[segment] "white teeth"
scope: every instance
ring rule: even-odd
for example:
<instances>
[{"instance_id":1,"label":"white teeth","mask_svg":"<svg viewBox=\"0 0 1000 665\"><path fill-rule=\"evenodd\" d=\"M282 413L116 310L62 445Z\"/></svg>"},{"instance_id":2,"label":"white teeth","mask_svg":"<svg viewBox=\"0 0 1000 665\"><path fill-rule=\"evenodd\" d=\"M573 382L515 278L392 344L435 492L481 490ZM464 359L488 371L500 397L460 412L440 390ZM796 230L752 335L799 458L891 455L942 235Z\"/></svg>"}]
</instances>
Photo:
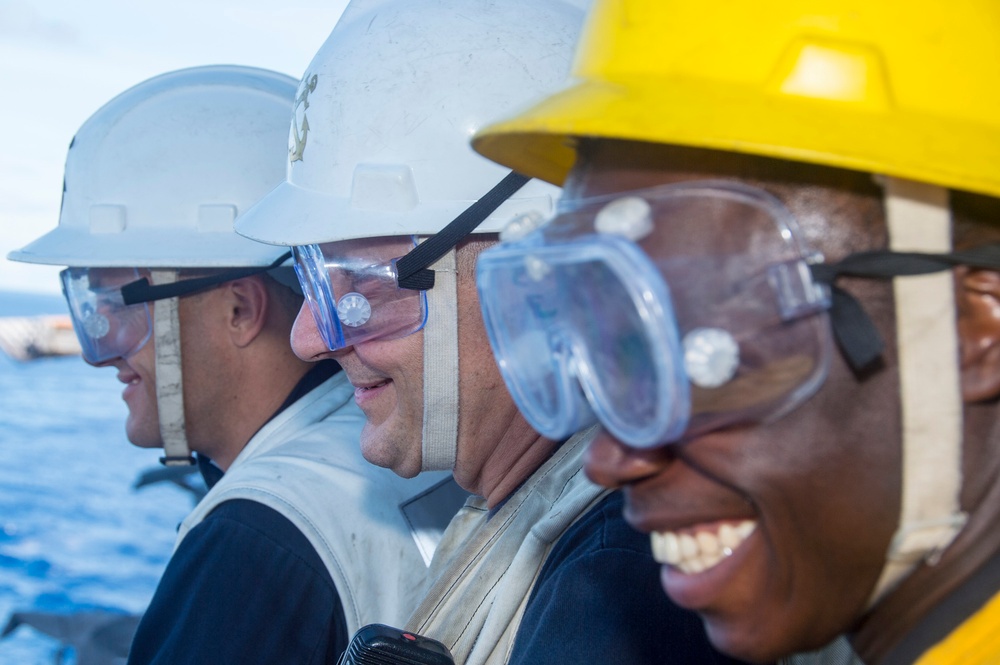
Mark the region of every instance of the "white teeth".
<instances>
[{"instance_id":1,"label":"white teeth","mask_svg":"<svg viewBox=\"0 0 1000 665\"><path fill-rule=\"evenodd\" d=\"M738 545L741 539L736 531L735 527L728 523L721 526L719 533L719 539L723 547L731 549Z\"/></svg>"},{"instance_id":2,"label":"white teeth","mask_svg":"<svg viewBox=\"0 0 1000 665\"><path fill-rule=\"evenodd\" d=\"M715 555L721 550L719 540L715 535L705 531L701 531L696 534L696 541L703 555Z\"/></svg>"},{"instance_id":3,"label":"white teeth","mask_svg":"<svg viewBox=\"0 0 1000 665\"><path fill-rule=\"evenodd\" d=\"M728 523L723 524L714 532L702 528L693 535L689 533L659 532L651 533L651 544L654 557L658 562L673 566L686 574L698 573L711 568L733 553L756 528L757 524L752 520L745 520L735 525Z\"/></svg>"},{"instance_id":4,"label":"white teeth","mask_svg":"<svg viewBox=\"0 0 1000 665\"><path fill-rule=\"evenodd\" d=\"M721 551L714 554L704 556L703 559L706 569L710 568L714 566L721 561L725 557ZM731 556L731 550L730 553Z\"/></svg>"},{"instance_id":5,"label":"white teeth","mask_svg":"<svg viewBox=\"0 0 1000 665\"><path fill-rule=\"evenodd\" d=\"M691 536L687 534L681 534L679 537L681 555L682 559L691 559L697 556L699 551L697 541Z\"/></svg>"},{"instance_id":6,"label":"white teeth","mask_svg":"<svg viewBox=\"0 0 1000 665\"><path fill-rule=\"evenodd\" d=\"M661 534L655 533L651 534L653 551L654 557L659 561L663 560L678 561L682 558L679 540L675 534L668 532Z\"/></svg>"}]
</instances>

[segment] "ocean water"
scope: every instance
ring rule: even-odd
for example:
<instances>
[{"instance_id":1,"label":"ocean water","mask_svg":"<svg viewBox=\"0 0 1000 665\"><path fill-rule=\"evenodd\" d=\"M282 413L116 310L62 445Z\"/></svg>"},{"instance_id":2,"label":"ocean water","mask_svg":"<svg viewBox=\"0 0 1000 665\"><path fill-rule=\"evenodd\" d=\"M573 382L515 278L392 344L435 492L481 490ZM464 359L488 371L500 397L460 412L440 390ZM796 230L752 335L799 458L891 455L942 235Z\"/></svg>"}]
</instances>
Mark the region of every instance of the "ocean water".
<instances>
[{"instance_id":1,"label":"ocean water","mask_svg":"<svg viewBox=\"0 0 1000 665\"><path fill-rule=\"evenodd\" d=\"M137 490L132 487L141 472L158 467L159 451L135 449L125 438L124 423L127 412L113 368L92 369L77 357L38 360L23 364L12 361L0 351L0 628L14 611L34 611L70 614L98 609L139 615L148 603L171 552L178 524L193 506L193 495L169 483L159 483ZM57 661L61 642L23 625L0 641L0 665L46 665ZM61 299L23 299L0 293L0 316L56 312ZM73 650L66 653L63 663L77 663Z\"/></svg>"}]
</instances>

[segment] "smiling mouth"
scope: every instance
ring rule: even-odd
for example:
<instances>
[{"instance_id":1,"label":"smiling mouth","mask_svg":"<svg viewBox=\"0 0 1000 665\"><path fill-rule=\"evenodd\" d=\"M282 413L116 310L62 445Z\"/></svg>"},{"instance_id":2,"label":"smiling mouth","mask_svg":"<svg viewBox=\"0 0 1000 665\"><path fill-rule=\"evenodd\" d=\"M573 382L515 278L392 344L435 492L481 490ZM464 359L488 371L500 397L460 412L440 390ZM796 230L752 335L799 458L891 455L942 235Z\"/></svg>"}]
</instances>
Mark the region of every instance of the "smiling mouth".
<instances>
[{"instance_id":1,"label":"smiling mouth","mask_svg":"<svg viewBox=\"0 0 1000 665\"><path fill-rule=\"evenodd\" d=\"M712 568L731 555L757 529L757 522L752 519L735 522L730 521L717 523L713 525L701 525L696 529L687 529L683 531L654 532L650 533L653 556L658 563L670 565L685 574L701 573Z\"/></svg>"},{"instance_id":2,"label":"smiling mouth","mask_svg":"<svg viewBox=\"0 0 1000 665\"><path fill-rule=\"evenodd\" d=\"M367 392L381 387L388 384L390 380L384 380L384 381L365 386L356 386L355 388L356 392L361 393Z\"/></svg>"}]
</instances>

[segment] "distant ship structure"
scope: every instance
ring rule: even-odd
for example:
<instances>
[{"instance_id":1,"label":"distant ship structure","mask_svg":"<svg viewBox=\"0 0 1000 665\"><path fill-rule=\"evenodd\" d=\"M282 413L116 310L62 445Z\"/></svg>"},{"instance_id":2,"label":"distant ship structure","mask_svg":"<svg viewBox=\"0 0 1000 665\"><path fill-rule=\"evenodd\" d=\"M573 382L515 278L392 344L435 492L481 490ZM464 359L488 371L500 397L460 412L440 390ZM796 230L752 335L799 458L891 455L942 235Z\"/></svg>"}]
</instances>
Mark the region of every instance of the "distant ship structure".
<instances>
[{"instance_id":1,"label":"distant ship structure","mask_svg":"<svg viewBox=\"0 0 1000 665\"><path fill-rule=\"evenodd\" d=\"M0 349L13 359L23 362L46 357L80 355L81 349L68 315L39 315L35 316L0 317Z\"/></svg>"}]
</instances>

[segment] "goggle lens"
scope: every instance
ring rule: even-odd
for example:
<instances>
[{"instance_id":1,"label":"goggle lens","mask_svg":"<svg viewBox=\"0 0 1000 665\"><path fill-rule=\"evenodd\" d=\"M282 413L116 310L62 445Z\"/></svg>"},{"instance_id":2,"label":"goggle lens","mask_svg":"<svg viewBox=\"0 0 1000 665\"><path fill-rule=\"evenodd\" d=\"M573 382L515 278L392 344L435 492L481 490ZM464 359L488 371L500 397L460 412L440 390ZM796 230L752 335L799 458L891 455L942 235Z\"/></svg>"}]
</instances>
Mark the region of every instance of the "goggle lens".
<instances>
[{"instance_id":1,"label":"goggle lens","mask_svg":"<svg viewBox=\"0 0 1000 665\"><path fill-rule=\"evenodd\" d=\"M568 243L535 249L528 255L501 245L480 256L479 290L487 330L505 378L516 402L536 430L550 438L561 439L597 420L623 433L627 441L640 441L684 430L688 399L687 384L674 360L679 346L675 327L662 326L659 334L650 334L643 322L663 320L665 301L669 310L670 296L662 284L636 288L617 273L639 256L613 255L600 246ZM650 289L658 289L660 301L647 297Z\"/></svg>"},{"instance_id":2,"label":"goggle lens","mask_svg":"<svg viewBox=\"0 0 1000 665\"><path fill-rule=\"evenodd\" d=\"M125 305L121 293L121 287L140 278L136 269L100 268L68 268L59 274L75 331L81 345L83 357L89 362L96 364L120 357L127 358L143 347L150 337L152 329L151 315L147 304Z\"/></svg>"},{"instance_id":3,"label":"goggle lens","mask_svg":"<svg viewBox=\"0 0 1000 665\"><path fill-rule=\"evenodd\" d=\"M800 241L793 217L774 199L762 191L726 183L710 182L667 186L623 196L562 203L562 213L548 224L518 240L502 243L480 255L477 276L484 317L501 371L518 406L535 429L549 438L564 438L596 418L623 442L638 448L659 445L738 422L776 417L802 402L823 380L829 360L828 292L813 283L806 259L813 258Z\"/></svg>"},{"instance_id":4,"label":"goggle lens","mask_svg":"<svg viewBox=\"0 0 1000 665\"><path fill-rule=\"evenodd\" d=\"M324 343L332 351L375 339L394 339L418 332L426 324L427 312L426 292L399 288L397 284L396 260L416 245L412 238L390 238L377 240L366 239L364 243L346 241L317 245L300 246L293 248L296 272L306 300Z\"/></svg>"}]
</instances>

